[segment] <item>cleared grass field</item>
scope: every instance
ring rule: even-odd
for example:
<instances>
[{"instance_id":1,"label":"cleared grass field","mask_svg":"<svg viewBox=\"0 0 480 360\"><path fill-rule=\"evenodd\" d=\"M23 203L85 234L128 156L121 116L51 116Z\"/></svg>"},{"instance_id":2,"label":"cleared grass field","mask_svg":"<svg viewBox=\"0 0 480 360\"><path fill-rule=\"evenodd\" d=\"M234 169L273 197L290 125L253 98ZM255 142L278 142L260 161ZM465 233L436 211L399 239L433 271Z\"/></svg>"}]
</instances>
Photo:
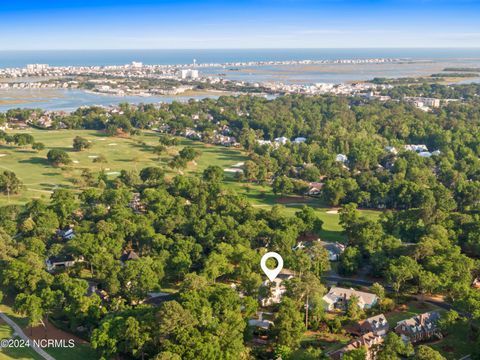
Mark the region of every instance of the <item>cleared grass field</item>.
<instances>
[{"instance_id":1,"label":"cleared grass field","mask_svg":"<svg viewBox=\"0 0 480 360\"><path fill-rule=\"evenodd\" d=\"M168 153L158 156L153 153L153 147L158 145L158 135L153 132L144 132L140 135L127 138L105 136L103 132L84 130L69 130L47 131L31 129L22 132L27 132L34 136L36 142L45 143L46 149L38 152L30 149L4 145L0 145L0 169L7 169L15 172L25 185L26 189L18 195L10 196L10 203L24 203L33 198L48 198L53 190L59 187L78 189L73 180L79 179L83 169L88 169L96 173L103 169L111 177L117 176L121 170L139 170L147 166L164 166L168 173L174 174L167 165L172 156L185 146L189 145L201 151L201 156L189 165L185 172L201 172L209 165L214 164L224 167L236 162L244 161L246 157L239 150L207 145L181 138L179 145L168 149ZM72 164L61 168L55 168L48 163L46 156L49 149L60 149L66 151L72 160ZM78 153L72 149L73 139L77 136L83 137L91 142L92 147ZM101 155L106 157L107 163L93 163L94 159ZM0 206L9 202L6 196L0 196Z\"/></svg>"}]
</instances>

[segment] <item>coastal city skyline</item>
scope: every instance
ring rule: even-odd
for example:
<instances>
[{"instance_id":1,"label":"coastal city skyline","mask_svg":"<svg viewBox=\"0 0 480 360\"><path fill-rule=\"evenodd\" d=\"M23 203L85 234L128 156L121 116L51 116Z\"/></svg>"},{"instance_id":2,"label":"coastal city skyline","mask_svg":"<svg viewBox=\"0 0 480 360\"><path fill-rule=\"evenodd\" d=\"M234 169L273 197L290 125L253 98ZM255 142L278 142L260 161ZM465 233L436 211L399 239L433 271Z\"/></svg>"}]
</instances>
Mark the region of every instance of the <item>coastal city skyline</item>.
<instances>
[{"instance_id":1,"label":"coastal city skyline","mask_svg":"<svg viewBox=\"0 0 480 360\"><path fill-rule=\"evenodd\" d=\"M480 2L475 0L451 1L365 1L347 0L343 1L279 0L225 2L215 1L161 1L145 0L138 2L129 0L115 1L71 1L67 3L55 0L46 2L32 1L3 4L0 10L0 32L8 35L0 39L0 50L94 49L181 49L250 48L329 48L456 47L478 47L480 43L480 33L477 19L480 9Z\"/></svg>"}]
</instances>

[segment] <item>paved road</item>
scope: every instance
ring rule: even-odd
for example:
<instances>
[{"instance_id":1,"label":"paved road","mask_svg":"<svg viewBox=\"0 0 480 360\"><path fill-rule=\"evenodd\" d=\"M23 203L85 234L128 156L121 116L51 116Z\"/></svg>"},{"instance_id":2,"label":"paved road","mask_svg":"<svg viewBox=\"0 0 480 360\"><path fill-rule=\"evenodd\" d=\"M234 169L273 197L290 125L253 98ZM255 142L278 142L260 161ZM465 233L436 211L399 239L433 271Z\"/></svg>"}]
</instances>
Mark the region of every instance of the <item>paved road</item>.
<instances>
[{"instance_id":1,"label":"paved road","mask_svg":"<svg viewBox=\"0 0 480 360\"><path fill-rule=\"evenodd\" d=\"M7 315L0 311L0 318L5 321L8 325L12 327L17 336L24 340L25 341L29 341L30 345L31 343L31 348L38 354L46 360L55 360L55 358L54 358L47 353L42 349L38 347L33 345L32 342L19 326L11 319L7 316Z\"/></svg>"}]
</instances>

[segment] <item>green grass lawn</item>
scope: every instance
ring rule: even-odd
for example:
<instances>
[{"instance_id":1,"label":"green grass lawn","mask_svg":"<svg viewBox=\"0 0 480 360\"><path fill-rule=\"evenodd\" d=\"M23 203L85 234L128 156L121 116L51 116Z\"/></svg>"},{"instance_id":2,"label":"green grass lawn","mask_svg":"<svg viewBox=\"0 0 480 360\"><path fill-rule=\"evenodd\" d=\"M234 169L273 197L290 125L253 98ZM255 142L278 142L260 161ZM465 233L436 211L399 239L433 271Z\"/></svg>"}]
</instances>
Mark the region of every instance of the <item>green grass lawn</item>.
<instances>
[{"instance_id":1,"label":"green grass lawn","mask_svg":"<svg viewBox=\"0 0 480 360\"><path fill-rule=\"evenodd\" d=\"M12 333L12 329L5 323L0 320L0 339L7 339L11 337Z\"/></svg>"},{"instance_id":2,"label":"green grass lawn","mask_svg":"<svg viewBox=\"0 0 480 360\"><path fill-rule=\"evenodd\" d=\"M54 348L46 349L47 352L57 360L86 360L84 359L93 360L98 359L98 356L94 350L90 346L83 344L76 344L74 348Z\"/></svg>"},{"instance_id":3,"label":"green grass lawn","mask_svg":"<svg viewBox=\"0 0 480 360\"><path fill-rule=\"evenodd\" d=\"M20 348L9 348L1 350L0 351L0 360L43 360L43 357L39 356L35 351L28 347L24 347Z\"/></svg>"},{"instance_id":4,"label":"green grass lawn","mask_svg":"<svg viewBox=\"0 0 480 360\"><path fill-rule=\"evenodd\" d=\"M281 196L276 196L273 192L270 186L257 184L245 183L235 181L232 176L228 176L225 182L227 186L248 198L254 207L267 210L278 203L281 207L284 214L293 215L305 205L309 206L315 209L318 216L323 222L323 228L319 235L323 240L344 242L346 237L342 233L343 229L339 222L339 214L332 210L327 204L316 198L310 198L302 199L303 203L279 204L278 200ZM381 213L380 211L370 210L359 210L361 215L373 220L378 219Z\"/></svg>"},{"instance_id":5,"label":"green grass lawn","mask_svg":"<svg viewBox=\"0 0 480 360\"><path fill-rule=\"evenodd\" d=\"M477 342L470 339L469 328L468 324L464 321L460 321L453 325L452 327L443 339L435 342L428 345L440 352L448 359L451 360L459 359L466 355L470 354L475 347L477 346Z\"/></svg>"},{"instance_id":6,"label":"green grass lawn","mask_svg":"<svg viewBox=\"0 0 480 360\"><path fill-rule=\"evenodd\" d=\"M31 359L43 359L34 352L34 351L28 348L7 348L5 349L0 349L0 360L10 360L17 359L21 360L26 359L24 360ZM8 325L0 320L0 339L9 339L12 337L13 331Z\"/></svg>"},{"instance_id":7,"label":"green grass lawn","mask_svg":"<svg viewBox=\"0 0 480 360\"><path fill-rule=\"evenodd\" d=\"M153 153L153 147L158 145L158 134L151 132L144 132L140 135L127 138L106 136L102 132L91 130L46 130L30 129L23 131L32 134L37 142L42 142L46 146L45 150L37 152L28 148L23 148L7 145L0 145L0 169L13 170L25 185L26 189L19 194L10 197L10 203L24 203L33 198L43 198L48 199L54 189L60 187L78 189L73 180L79 179L83 169L89 169L94 172L98 172L104 169L109 176L114 177L122 170L139 170L147 166L165 166L168 176L176 173L168 168L167 163L179 150L188 145L193 147L201 152L201 156L184 171L188 173L199 173L210 165L217 165L224 168L246 159L245 155L237 149L208 145L186 139L180 139L179 145L168 149L168 153L158 156ZM55 168L47 162L46 155L49 149L60 149L68 152L73 163L62 168ZM83 137L91 142L92 147L80 152L73 151L72 144L75 136ZM94 157L104 155L107 159L107 163L93 163ZM7 196L0 196L0 205L8 203Z\"/></svg>"},{"instance_id":8,"label":"green grass lawn","mask_svg":"<svg viewBox=\"0 0 480 360\"><path fill-rule=\"evenodd\" d=\"M28 324L28 319L25 317L19 315L14 312L11 306L1 303L0 304L0 310L21 327L26 327Z\"/></svg>"},{"instance_id":9,"label":"green grass lawn","mask_svg":"<svg viewBox=\"0 0 480 360\"><path fill-rule=\"evenodd\" d=\"M352 340L352 337L345 334L334 334L325 332L317 333L311 332L307 332L302 339L302 347L312 346L316 348L319 347L325 352L333 351L341 348L347 344Z\"/></svg>"},{"instance_id":10,"label":"green grass lawn","mask_svg":"<svg viewBox=\"0 0 480 360\"><path fill-rule=\"evenodd\" d=\"M445 310L429 303L423 303L415 301L416 302L410 302L406 304L407 306L406 310L396 310L392 312L386 313L385 315L389 324L390 328L394 328L398 322L412 317L419 314L431 311L437 311L441 313Z\"/></svg>"}]
</instances>

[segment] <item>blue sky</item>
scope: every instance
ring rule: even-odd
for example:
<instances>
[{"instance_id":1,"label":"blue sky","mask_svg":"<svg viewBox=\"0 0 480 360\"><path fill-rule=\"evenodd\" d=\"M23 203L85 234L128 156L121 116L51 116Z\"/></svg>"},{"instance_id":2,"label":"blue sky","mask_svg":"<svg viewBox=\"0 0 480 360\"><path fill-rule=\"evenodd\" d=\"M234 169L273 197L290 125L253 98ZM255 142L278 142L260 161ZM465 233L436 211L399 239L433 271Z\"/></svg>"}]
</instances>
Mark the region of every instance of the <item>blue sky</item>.
<instances>
[{"instance_id":1,"label":"blue sky","mask_svg":"<svg viewBox=\"0 0 480 360\"><path fill-rule=\"evenodd\" d=\"M140 0L136 1L110 0L30 1L2 1L0 8L0 50L85 49L156 49L241 48L339 48L362 47L480 47L480 0L397 0L386 1L330 0L290 0L182 1Z\"/></svg>"}]
</instances>

